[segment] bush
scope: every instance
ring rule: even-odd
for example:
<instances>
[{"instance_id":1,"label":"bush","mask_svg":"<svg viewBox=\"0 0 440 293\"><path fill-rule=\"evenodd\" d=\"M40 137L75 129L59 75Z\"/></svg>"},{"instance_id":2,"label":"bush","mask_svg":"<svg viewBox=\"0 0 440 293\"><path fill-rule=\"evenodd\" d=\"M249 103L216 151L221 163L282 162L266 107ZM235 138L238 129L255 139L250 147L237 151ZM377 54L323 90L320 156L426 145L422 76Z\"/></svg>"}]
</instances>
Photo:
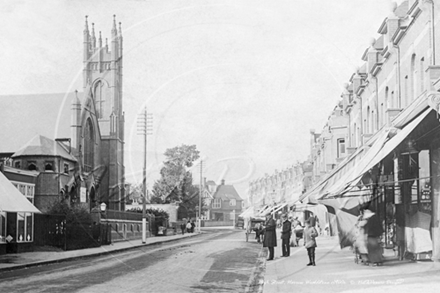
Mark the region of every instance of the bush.
<instances>
[{"instance_id":1,"label":"bush","mask_svg":"<svg viewBox=\"0 0 440 293\"><path fill-rule=\"evenodd\" d=\"M66 217L66 222L68 223L79 222L83 223L86 222L91 223L92 220L90 212L85 208L81 206L71 206L66 203L67 202L57 201L52 204L48 211L48 214L65 215Z\"/></svg>"},{"instance_id":2,"label":"bush","mask_svg":"<svg viewBox=\"0 0 440 293\"><path fill-rule=\"evenodd\" d=\"M149 214L153 215L157 218L161 219L165 219L168 220L169 218L169 213L161 209L146 208L146 213ZM141 213L143 212L142 209L137 209L133 208L129 210L126 211L131 212Z\"/></svg>"}]
</instances>

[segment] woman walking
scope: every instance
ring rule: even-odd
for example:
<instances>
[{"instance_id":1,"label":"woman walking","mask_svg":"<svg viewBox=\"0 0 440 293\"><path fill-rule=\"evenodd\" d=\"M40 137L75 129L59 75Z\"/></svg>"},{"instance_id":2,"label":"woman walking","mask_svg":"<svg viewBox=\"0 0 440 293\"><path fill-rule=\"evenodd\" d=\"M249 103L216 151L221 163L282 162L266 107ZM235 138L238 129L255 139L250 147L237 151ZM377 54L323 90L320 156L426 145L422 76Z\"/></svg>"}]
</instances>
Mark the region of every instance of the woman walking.
<instances>
[{"instance_id":1,"label":"woman walking","mask_svg":"<svg viewBox=\"0 0 440 293\"><path fill-rule=\"evenodd\" d=\"M317 247L315 238L319 235L315 227L315 222L313 216L306 221L306 227L304 231L304 245L307 250L308 255L309 259L309 264L308 262L307 266L315 266L315 248Z\"/></svg>"},{"instance_id":2,"label":"woman walking","mask_svg":"<svg viewBox=\"0 0 440 293\"><path fill-rule=\"evenodd\" d=\"M383 229L382 224L378 216L367 208L364 212L364 217L367 222L365 226L365 231L367 235L367 242L368 258L369 262L375 265L381 265L383 261L382 250L380 243L380 236L384 233Z\"/></svg>"}]
</instances>

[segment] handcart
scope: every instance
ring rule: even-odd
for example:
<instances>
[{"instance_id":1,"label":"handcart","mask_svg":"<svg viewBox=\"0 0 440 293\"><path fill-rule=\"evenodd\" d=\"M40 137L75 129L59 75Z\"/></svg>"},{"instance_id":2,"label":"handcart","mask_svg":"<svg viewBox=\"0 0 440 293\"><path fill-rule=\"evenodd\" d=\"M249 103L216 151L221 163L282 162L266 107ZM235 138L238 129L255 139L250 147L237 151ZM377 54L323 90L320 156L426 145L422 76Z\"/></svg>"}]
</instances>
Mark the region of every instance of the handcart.
<instances>
[{"instance_id":1,"label":"handcart","mask_svg":"<svg viewBox=\"0 0 440 293\"><path fill-rule=\"evenodd\" d=\"M260 241L261 243L263 234L262 235L262 225L264 224L265 220L264 218L250 218L246 226L245 237L246 235L246 241L247 243L249 239L249 235L251 235L253 231L256 233L256 238L259 243ZM261 226L261 229L258 228L260 228Z\"/></svg>"}]
</instances>

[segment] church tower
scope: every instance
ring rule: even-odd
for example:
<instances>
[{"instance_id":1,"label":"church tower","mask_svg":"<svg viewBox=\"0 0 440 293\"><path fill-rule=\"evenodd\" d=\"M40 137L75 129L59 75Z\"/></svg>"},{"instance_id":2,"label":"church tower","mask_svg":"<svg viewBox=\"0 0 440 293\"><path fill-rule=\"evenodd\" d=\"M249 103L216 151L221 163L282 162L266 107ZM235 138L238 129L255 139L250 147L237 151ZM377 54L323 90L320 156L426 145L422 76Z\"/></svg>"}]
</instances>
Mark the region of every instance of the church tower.
<instances>
[{"instance_id":1,"label":"church tower","mask_svg":"<svg viewBox=\"0 0 440 293\"><path fill-rule=\"evenodd\" d=\"M118 28L114 14L110 41L106 38L104 44L101 32L96 35L94 23L92 23L90 32L87 17L85 23L85 28L83 34L83 60L84 64L83 75L83 86L84 94L91 102L90 106L94 114L93 121L98 121L94 131L96 140L100 140L100 147L99 152L100 158L95 159L98 165L103 166L106 170L100 178L96 178L99 184L99 201L107 204L108 209L117 210L124 210L125 184L124 154L124 118L122 89L123 45L121 22Z\"/></svg>"}]
</instances>

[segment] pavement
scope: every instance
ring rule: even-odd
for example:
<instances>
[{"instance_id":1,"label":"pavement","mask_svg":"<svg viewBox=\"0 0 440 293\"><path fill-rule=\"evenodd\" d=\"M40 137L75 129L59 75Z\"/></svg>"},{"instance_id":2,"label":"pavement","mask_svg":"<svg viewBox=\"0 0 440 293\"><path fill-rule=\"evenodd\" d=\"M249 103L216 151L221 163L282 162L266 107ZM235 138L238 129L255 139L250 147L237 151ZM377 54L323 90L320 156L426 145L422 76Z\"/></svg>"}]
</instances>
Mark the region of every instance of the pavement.
<instances>
[{"instance_id":1,"label":"pavement","mask_svg":"<svg viewBox=\"0 0 440 293\"><path fill-rule=\"evenodd\" d=\"M78 259L114 253L156 244L174 241L184 238L194 237L201 233L189 233L166 236L147 237L146 243L142 243L141 239L138 240L122 241L115 242L109 245L104 245L100 247L66 251L39 251L0 255L0 271L9 271L19 269L56 263ZM210 230L210 228L202 228L201 234L202 232ZM226 229L229 227L215 227L218 229ZM233 229L230 226L229 229Z\"/></svg>"},{"instance_id":2,"label":"pavement","mask_svg":"<svg viewBox=\"0 0 440 293\"><path fill-rule=\"evenodd\" d=\"M269 293L292 292L396 292L402 293L407 292L437 292L440 287L440 262L434 262L430 260L411 261L407 260L399 261L393 250L384 251L385 260L382 266L371 266L360 263L355 263L355 255L350 248L340 249L338 237L320 235L317 239L316 258L316 266L307 266L308 260L307 252L301 240L299 247L291 247L290 257L281 257L281 242L279 238L275 250L275 259L271 261L265 261L265 269L264 280L260 284L259 292Z\"/></svg>"},{"instance_id":3,"label":"pavement","mask_svg":"<svg viewBox=\"0 0 440 293\"><path fill-rule=\"evenodd\" d=\"M316 249L316 266L306 266L308 259L306 249L302 246L292 247L290 257L281 257L281 240L278 238L278 245L275 249L275 259L271 261L265 261L265 253L261 255L264 280L258 286L258 292L270 293L291 292L356 292L361 293L378 292L397 293L412 292L437 292L440 285L440 262L433 262L429 260L417 261L399 261L392 250L385 252L385 260L382 266L367 266L360 263L355 263L355 256L352 250L339 247L338 238L322 235L317 238L318 247ZM190 233L167 236L148 237L145 244L140 240L116 242L112 244L94 248L68 251L39 251L16 254L0 255L0 271L10 271L25 268L114 253L156 244L174 241L184 238L195 237L210 230L225 229L234 229L230 227L213 227L211 228L202 228L201 233ZM249 241L257 241L250 237Z\"/></svg>"}]
</instances>

